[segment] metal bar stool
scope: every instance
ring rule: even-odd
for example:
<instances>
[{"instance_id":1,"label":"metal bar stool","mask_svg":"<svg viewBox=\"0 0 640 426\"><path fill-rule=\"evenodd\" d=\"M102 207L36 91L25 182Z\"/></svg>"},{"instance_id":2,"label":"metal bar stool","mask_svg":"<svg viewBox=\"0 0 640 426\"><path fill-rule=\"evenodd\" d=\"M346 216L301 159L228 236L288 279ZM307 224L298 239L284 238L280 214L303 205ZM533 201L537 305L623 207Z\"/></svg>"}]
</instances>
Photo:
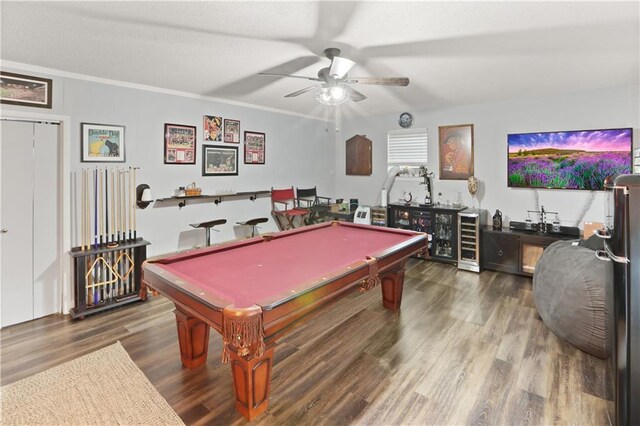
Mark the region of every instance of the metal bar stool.
<instances>
[{"instance_id":1,"label":"metal bar stool","mask_svg":"<svg viewBox=\"0 0 640 426\"><path fill-rule=\"evenodd\" d=\"M225 219L219 219L215 220L199 223L190 224L191 227L196 228L203 228L205 229L206 239L206 246L210 246L210 229L215 226L224 224L228 221Z\"/></svg>"},{"instance_id":2,"label":"metal bar stool","mask_svg":"<svg viewBox=\"0 0 640 426\"><path fill-rule=\"evenodd\" d=\"M235 222L239 225L244 226L251 226L252 231L251 232L251 237L254 237L256 233L257 225L262 223L266 223L268 220L268 218L261 217L263 218L256 218L248 220L244 222Z\"/></svg>"}]
</instances>

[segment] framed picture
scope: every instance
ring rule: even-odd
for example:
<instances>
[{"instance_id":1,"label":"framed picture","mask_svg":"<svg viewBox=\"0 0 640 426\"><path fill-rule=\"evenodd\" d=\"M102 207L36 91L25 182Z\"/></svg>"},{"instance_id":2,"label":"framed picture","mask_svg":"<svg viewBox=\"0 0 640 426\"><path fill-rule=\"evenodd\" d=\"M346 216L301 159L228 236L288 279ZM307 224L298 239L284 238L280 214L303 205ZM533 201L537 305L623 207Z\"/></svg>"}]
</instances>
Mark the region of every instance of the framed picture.
<instances>
[{"instance_id":1,"label":"framed picture","mask_svg":"<svg viewBox=\"0 0 640 426\"><path fill-rule=\"evenodd\" d=\"M195 164L196 160L196 127L194 126L173 124L165 123L164 128L164 164Z\"/></svg>"},{"instance_id":2,"label":"framed picture","mask_svg":"<svg viewBox=\"0 0 640 426\"><path fill-rule=\"evenodd\" d=\"M240 120L224 119L224 143L240 143Z\"/></svg>"},{"instance_id":3,"label":"framed picture","mask_svg":"<svg viewBox=\"0 0 640 426\"><path fill-rule=\"evenodd\" d=\"M245 131L244 134L244 164L265 164L265 146L266 138L264 133Z\"/></svg>"},{"instance_id":4,"label":"framed picture","mask_svg":"<svg viewBox=\"0 0 640 426\"><path fill-rule=\"evenodd\" d=\"M222 117L203 115L203 129L204 131L203 140L207 142L222 142Z\"/></svg>"},{"instance_id":5,"label":"framed picture","mask_svg":"<svg viewBox=\"0 0 640 426\"><path fill-rule=\"evenodd\" d=\"M203 145L203 163L202 176L209 176L238 175L238 147L208 146Z\"/></svg>"},{"instance_id":6,"label":"framed picture","mask_svg":"<svg viewBox=\"0 0 640 426\"><path fill-rule=\"evenodd\" d=\"M45 108L52 108L52 80L44 78L30 76L1 71L0 74L0 103Z\"/></svg>"},{"instance_id":7,"label":"framed picture","mask_svg":"<svg viewBox=\"0 0 640 426\"><path fill-rule=\"evenodd\" d=\"M125 127L117 125L96 124L90 123L81 123L81 162L125 162Z\"/></svg>"},{"instance_id":8,"label":"framed picture","mask_svg":"<svg viewBox=\"0 0 640 426\"><path fill-rule=\"evenodd\" d=\"M473 131L473 124L465 124L461 125L439 126L439 179L461 180L465 180L474 174Z\"/></svg>"}]
</instances>

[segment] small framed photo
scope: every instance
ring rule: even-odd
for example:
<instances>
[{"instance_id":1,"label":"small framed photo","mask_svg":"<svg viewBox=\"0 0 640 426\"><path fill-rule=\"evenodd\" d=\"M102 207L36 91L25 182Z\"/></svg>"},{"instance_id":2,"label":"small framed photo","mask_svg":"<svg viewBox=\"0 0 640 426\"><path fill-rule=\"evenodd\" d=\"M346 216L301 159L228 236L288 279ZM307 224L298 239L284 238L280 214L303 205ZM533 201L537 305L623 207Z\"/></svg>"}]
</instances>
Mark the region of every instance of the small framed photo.
<instances>
[{"instance_id":1,"label":"small framed photo","mask_svg":"<svg viewBox=\"0 0 640 426\"><path fill-rule=\"evenodd\" d=\"M203 145L203 162L202 176L213 176L238 175L238 147L209 146Z\"/></svg>"},{"instance_id":2,"label":"small framed photo","mask_svg":"<svg viewBox=\"0 0 640 426\"><path fill-rule=\"evenodd\" d=\"M222 142L222 135L223 131L222 124L222 117L203 115L203 128L204 132L203 139L206 142Z\"/></svg>"},{"instance_id":3,"label":"small framed photo","mask_svg":"<svg viewBox=\"0 0 640 426\"><path fill-rule=\"evenodd\" d=\"M87 123L81 123L81 162L125 162L125 126Z\"/></svg>"},{"instance_id":4,"label":"small framed photo","mask_svg":"<svg viewBox=\"0 0 640 426\"><path fill-rule=\"evenodd\" d=\"M52 80L50 79L30 76L1 71L0 74L0 103L45 108L52 108Z\"/></svg>"},{"instance_id":5,"label":"small framed photo","mask_svg":"<svg viewBox=\"0 0 640 426\"><path fill-rule=\"evenodd\" d=\"M265 133L246 131L244 133L244 164L265 164L265 150L266 138Z\"/></svg>"},{"instance_id":6,"label":"small framed photo","mask_svg":"<svg viewBox=\"0 0 640 426\"><path fill-rule=\"evenodd\" d=\"M240 144L240 120L224 119L224 143L235 143Z\"/></svg>"},{"instance_id":7,"label":"small framed photo","mask_svg":"<svg viewBox=\"0 0 640 426\"><path fill-rule=\"evenodd\" d=\"M164 128L164 164L195 164L196 160L196 126L173 124L165 123Z\"/></svg>"},{"instance_id":8,"label":"small framed photo","mask_svg":"<svg viewBox=\"0 0 640 426\"><path fill-rule=\"evenodd\" d=\"M473 124L462 124L464 125L439 126L439 178L453 180L465 180L474 174L473 128Z\"/></svg>"}]
</instances>

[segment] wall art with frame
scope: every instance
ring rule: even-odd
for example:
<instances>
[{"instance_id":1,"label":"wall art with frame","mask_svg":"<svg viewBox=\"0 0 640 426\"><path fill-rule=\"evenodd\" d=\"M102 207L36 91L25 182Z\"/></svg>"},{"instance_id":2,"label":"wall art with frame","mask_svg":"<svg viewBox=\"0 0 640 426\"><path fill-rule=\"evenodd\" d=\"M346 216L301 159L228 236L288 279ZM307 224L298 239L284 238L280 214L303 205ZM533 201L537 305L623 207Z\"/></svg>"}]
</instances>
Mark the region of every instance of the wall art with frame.
<instances>
[{"instance_id":1,"label":"wall art with frame","mask_svg":"<svg viewBox=\"0 0 640 426\"><path fill-rule=\"evenodd\" d=\"M125 126L88 123L81 123L81 162L125 162Z\"/></svg>"},{"instance_id":2,"label":"wall art with frame","mask_svg":"<svg viewBox=\"0 0 640 426\"><path fill-rule=\"evenodd\" d=\"M240 144L240 120L224 119L224 143L235 143Z\"/></svg>"},{"instance_id":3,"label":"wall art with frame","mask_svg":"<svg viewBox=\"0 0 640 426\"><path fill-rule=\"evenodd\" d=\"M265 164L265 155L266 137L265 133L249 131L244 131L244 164Z\"/></svg>"},{"instance_id":4,"label":"wall art with frame","mask_svg":"<svg viewBox=\"0 0 640 426\"><path fill-rule=\"evenodd\" d=\"M453 180L465 180L474 174L473 134L474 134L473 124L464 124L460 125L439 126L439 178Z\"/></svg>"},{"instance_id":5,"label":"wall art with frame","mask_svg":"<svg viewBox=\"0 0 640 426\"><path fill-rule=\"evenodd\" d=\"M0 71L0 103L7 104L45 108L52 108L52 80L50 79Z\"/></svg>"},{"instance_id":6,"label":"wall art with frame","mask_svg":"<svg viewBox=\"0 0 640 426\"><path fill-rule=\"evenodd\" d=\"M238 147L212 146L203 145L203 161L202 176L213 176L238 175Z\"/></svg>"},{"instance_id":7,"label":"wall art with frame","mask_svg":"<svg viewBox=\"0 0 640 426\"><path fill-rule=\"evenodd\" d=\"M196 164L196 126L165 123L164 128L164 164Z\"/></svg>"},{"instance_id":8,"label":"wall art with frame","mask_svg":"<svg viewBox=\"0 0 640 426\"><path fill-rule=\"evenodd\" d=\"M222 124L222 117L205 115L203 117L203 141L208 142L222 142L222 135L223 131Z\"/></svg>"}]
</instances>

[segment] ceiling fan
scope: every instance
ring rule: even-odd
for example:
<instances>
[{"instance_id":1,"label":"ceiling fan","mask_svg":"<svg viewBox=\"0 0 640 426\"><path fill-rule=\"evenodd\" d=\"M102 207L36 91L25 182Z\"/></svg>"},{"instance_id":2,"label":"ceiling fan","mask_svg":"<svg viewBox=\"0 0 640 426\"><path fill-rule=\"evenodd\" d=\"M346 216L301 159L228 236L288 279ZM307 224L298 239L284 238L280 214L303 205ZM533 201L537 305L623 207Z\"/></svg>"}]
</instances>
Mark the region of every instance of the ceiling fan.
<instances>
[{"instance_id":1,"label":"ceiling fan","mask_svg":"<svg viewBox=\"0 0 640 426\"><path fill-rule=\"evenodd\" d=\"M319 70L317 77L310 77L287 74L267 73L259 73L259 75L282 77L288 77L304 79L319 82L319 83L285 95L285 97L295 97L308 92L315 90L315 96L317 101L323 104L332 106L340 104L350 99L355 102L359 102L367 98L365 95L349 86L349 84L361 84L395 86L407 86L409 83L409 78L403 77L349 77L348 73L355 64L355 62L340 56L340 49L332 47L324 50L325 57L331 60L330 66Z\"/></svg>"}]
</instances>

